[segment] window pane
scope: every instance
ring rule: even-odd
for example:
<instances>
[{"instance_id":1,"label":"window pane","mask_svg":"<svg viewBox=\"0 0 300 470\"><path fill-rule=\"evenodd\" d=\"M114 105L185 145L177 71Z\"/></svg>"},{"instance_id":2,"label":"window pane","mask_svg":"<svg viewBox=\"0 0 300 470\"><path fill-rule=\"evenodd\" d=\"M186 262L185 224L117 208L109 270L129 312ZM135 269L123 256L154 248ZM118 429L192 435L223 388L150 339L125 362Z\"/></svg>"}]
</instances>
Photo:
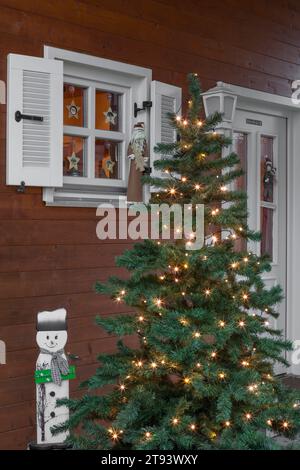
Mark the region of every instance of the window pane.
<instances>
[{"instance_id":1,"label":"window pane","mask_svg":"<svg viewBox=\"0 0 300 470\"><path fill-rule=\"evenodd\" d=\"M101 139L96 139L95 146L95 178L110 178L119 179L120 177L119 172L120 174L119 164L120 144L117 142L113 142Z\"/></svg>"},{"instance_id":2,"label":"window pane","mask_svg":"<svg viewBox=\"0 0 300 470\"><path fill-rule=\"evenodd\" d=\"M247 133L234 132L233 137L233 150L239 157L241 166L245 174L241 176L236 180L236 189L239 190L247 191Z\"/></svg>"},{"instance_id":3,"label":"window pane","mask_svg":"<svg viewBox=\"0 0 300 470\"><path fill-rule=\"evenodd\" d=\"M104 91L96 90L96 100L95 121L95 125L96 129L115 131L120 131L120 105L121 95L114 93Z\"/></svg>"},{"instance_id":4,"label":"window pane","mask_svg":"<svg viewBox=\"0 0 300 470\"><path fill-rule=\"evenodd\" d=\"M273 164L273 144L274 140L273 137L267 136L261 136L261 200L268 202L273 202L274 179L274 175L272 174Z\"/></svg>"},{"instance_id":5,"label":"window pane","mask_svg":"<svg viewBox=\"0 0 300 470\"><path fill-rule=\"evenodd\" d=\"M77 177L82 176L86 176L85 163L85 139L81 137L64 135L63 156L63 172L64 176L72 176Z\"/></svg>"},{"instance_id":6,"label":"window pane","mask_svg":"<svg viewBox=\"0 0 300 470\"><path fill-rule=\"evenodd\" d=\"M274 211L272 209L261 207L261 231L262 235L261 244L261 255L267 254L273 259L273 215Z\"/></svg>"},{"instance_id":7,"label":"window pane","mask_svg":"<svg viewBox=\"0 0 300 470\"><path fill-rule=\"evenodd\" d=\"M233 132L233 151L239 156L241 168L243 169L244 173L243 175L236 179L235 184L235 189L242 191L247 191L247 157L248 141L248 137L246 133L238 132ZM247 241L242 238L236 240L234 246L236 251L245 251L247 248Z\"/></svg>"},{"instance_id":8,"label":"window pane","mask_svg":"<svg viewBox=\"0 0 300 470\"><path fill-rule=\"evenodd\" d=\"M86 125L85 120L85 100L86 90L87 89L70 84L64 83L64 125L84 127Z\"/></svg>"}]
</instances>

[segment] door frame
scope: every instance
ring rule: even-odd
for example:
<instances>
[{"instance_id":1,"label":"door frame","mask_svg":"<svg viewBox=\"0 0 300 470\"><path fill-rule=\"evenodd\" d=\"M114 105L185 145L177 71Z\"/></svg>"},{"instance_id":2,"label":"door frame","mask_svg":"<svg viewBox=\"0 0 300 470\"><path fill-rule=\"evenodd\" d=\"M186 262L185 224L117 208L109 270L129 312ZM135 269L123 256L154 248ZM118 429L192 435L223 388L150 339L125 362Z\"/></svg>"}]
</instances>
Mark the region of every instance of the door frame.
<instances>
[{"instance_id":1,"label":"door frame","mask_svg":"<svg viewBox=\"0 0 300 470\"><path fill-rule=\"evenodd\" d=\"M293 342L298 340L300 343L300 320L299 309L300 299L299 295L300 279L300 244L297 239L298 233L300 238L300 180L297 182L297 174L300 178L300 157L298 149L300 149L300 105L294 104L291 98L264 92L222 82L218 82L218 87L237 96L237 109L242 109L246 111L258 112L286 118L287 126L286 138L287 140L287 166L286 170L287 202L287 212L286 216L287 222L286 247L286 337ZM300 365L291 361L292 353L288 353L288 359L291 365L286 371L296 375L300 375ZM223 127L224 131L230 135L232 131L232 124L225 122Z\"/></svg>"}]
</instances>

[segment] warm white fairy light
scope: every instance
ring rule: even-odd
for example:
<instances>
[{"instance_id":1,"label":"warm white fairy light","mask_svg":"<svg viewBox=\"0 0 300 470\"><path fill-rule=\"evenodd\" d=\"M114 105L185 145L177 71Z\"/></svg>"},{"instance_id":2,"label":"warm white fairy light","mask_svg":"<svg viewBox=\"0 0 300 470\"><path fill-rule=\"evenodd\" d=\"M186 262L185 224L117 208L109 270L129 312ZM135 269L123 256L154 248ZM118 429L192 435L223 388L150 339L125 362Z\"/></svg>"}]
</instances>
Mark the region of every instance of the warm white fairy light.
<instances>
[{"instance_id":1,"label":"warm white fairy light","mask_svg":"<svg viewBox=\"0 0 300 470\"><path fill-rule=\"evenodd\" d=\"M267 422L268 425L271 426L272 426L272 420L270 419L268 419Z\"/></svg>"},{"instance_id":2,"label":"warm white fairy light","mask_svg":"<svg viewBox=\"0 0 300 470\"><path fill-rule=\"evenodd\" d=\"M159 278L161 279L159 280L163 280L161 281L165 280L165 276L163 275L162 274Z\"/></svg>"},{"instance_id":3,"label":"warm white fairy light","mask_svg":"<svg viewBox=\"0 0 300 470\"><path fill-rule=\"evenodd\" d=\"M223 380L224 378L225 380L226 374L224 372L220 372L218 375L219 379Z\"/></svg>"},{"instance_id":4,"label":"warm white fairy light","mask_svg":"<svg viewBox=\"0 0 300 470\"><path fill-rule=\"evenodd\" d=\"M201 186L199 184L195 184L194 188L196 189L194 190L200 190Z\"/></svg>"},{"instance_id":5,"label":"warm white fairy light","mask_svg":"<svg viewBox=\"0 0 300 470\"><path fill-rule=\"evenodd\" d=\"M283 421L282 426L284 429L288 429L290 425L288 421Z\"/></svg>"},{"instance_id":6,"label":"warm white fairy light","mask_svg":"<svg viewBox=\"0 0 300 470\"><path fill-rule=\"evenodd\" d=\"M196 365L197 368L201 368L201 363L198 362Z\"/></svg>"},{"instance_id":7,"label":"warm white fairy light","mask_svg":"<svg viewBox=\"0 0 300 470\"><path fill-rule=\"evenodd\" d=\"M151 439L152 435L148 430L145 434L145 438L147 439Z\"/></svg>"},{"instance_id":8,"label":"warm white fairy light","mask_svg":"<svg viewBox=\"0 0 300 470\"><path fill-rule=\"evenodd\" d=\"M220 188L220 190L223 192L225 192L229 189L224 185L223 184Z\"/></svg>"},{"instance_id":9,"label":"warm white fairy light","mask_svg":"<svg viewBox=\"0 0 300 470\"><path fill-rule=\"evenodd\" d=\"M244 360L241 362L241 365L244 367L249 367L249 365L250 365L248 361Z\"/></svg>"},{"instance_id":10,"label":"warm white fairy light","mask_svg":"<svg viewBox=\"0 0 300 470\"><path fill-rule=\"evenodd\" d=\"M200 338L201 334L201 333L197 331L193 333L193 336L196 338Z\"/></svg>"},{"instance_id":11,"label":"warm white fairy light","mask_svg":"<svg viewBox=\"0 0 300 470\"><path fill-rule=\"evenodd\" d=\"M121 391L124 391L126 387L125 386L124 384L121 384L119 387Z\"/></svg>"},{"instance_id":12,"label":"warm white fairy light","mask_svg":"<svg viewBox=\"0 0 300 470\"><path fill-rule=\"evenodd\" d=\"M126 291L125 290L121 290L120 294L123 295L125 295Z\"/></svg>"},{"instance_id":13,"label":"warm white fairy light","mask_svg":"<svg viewBox=\"0 0 300 470\"><path fill-rule=\"evenodd\" d=\"M159 298L155 299L154 298L154 302L157 307L161 307L162 303L162 300Z\"/></svg>"},{"instance_id":14,"label":"warm white fairy light","mask_svg":"<svg viewBox=\"0 0 300 470\"><path fill-rule=\"evenodd\" d=\"M215 235L213 235L212 238L212 242L215 243L218 241L218 237Z\"/></svg>"},{"instance_id":15,"label":"warm white fairy light","mask_svg":"<svg viewBox=\"0 0 300 470\"><path fill-rule=\"evenodd\" d=\"M232 235L231 233L231 238L235 240L236 238L237 240L237 235L233 233Z\"/></svg>"},{"instance_id":16,"label":"warm white fairy light","mask_svg":"<svg viewBox=\"0 0 300 470\"><path fill-rule=\"evenodd\" d=\"M243 328L244 326L245 328L245 324L246 324L244 320L240 320L238 323L239 327Z\"/></svg>"},{"instance_id":17,"label":"warm white fairy light","mask_svg":"<svg viewBox=\"0 0 300 470\"><path fill-rule=\"evenodd\" d=\"M191 430L194 431L196 430L196 425L195 424L191 424L190 427Z\"/></svg>"},{"instance_id":18,"label":"warm white fairy light","mask_svg":"<svg viewBox=\"0 0 300 470\"><path fill-rule=\"evenodd\" d=\"M249 296L247 294L243 294L242 296L243 300L248 300Z\"/></svg>"},{"instance_id":19,"label":"warm white fairy light","mask_svg":"<svg viewBox=\"0 0 300 470\"><path fill-rule=\"evenodd\" d=\"M185 264L183 265L184 269L188 269L188 264L187 263L183 263Z\"/></svg>"},{"instance_id":20,"label":"warm white fairy light","mask_svg":"<svg viewBox=\"0 0 300 470\"><path fill-rule=\"evenodd\" d=\"M215 216L215 215L219 213L219 209L217 207L215 210L214 208L211 212L211 215Z\"/></svg>"},{"instance_id":21,"label":"warm white fairy light","mask_svg":"<svg viewBox=\"0 0 300 470\"><path fill-rule=\"evenodd\" d=\"M171 195L175 195L176 193L176 189L175 188L171 188L169 191Z\"/></svg>"},{"instance_id":22,"label":"warm white fairy light","mask_svg":"<svg viewBox=\"0 0 300 470\"><path fill-rule=\"evenodd\" d=\"M245 417L248 421L252 419L252 414L251 413L247 413L246 412Z\"/></svg>"},{"instance_id":23,"label":"warm white fairy light","mask_svg":"<svg viewBox=\"0 0 300 470\"><path fill-rule=\"evenodd\" d=\"M234 269L238 268L238 262L234 262L231 264L231 268Z\"/></svg>"},{"instance_id":24,"label":"warm white fairy light","mask_svg":"<svg viewBox=\"0 0 300 470\"><path fill-rule=\"evenodd\" d=\"M221 320L220 319L219 323L218 323L221 328L224 328L226 324L225 321Z\"/></svg>"},{"instance_id":25,"label":"warm white fairy light","mask_svg":"<svg viewBox=\"0 0 300 470\"><path fill-rule=\"evenodd\" d=\"M189 377L185 377L184 379L184 383L186 384L190 384L191 383L191 379Z\"/></svg>"},{"instance_id":26,"label":"warm white fairy light","mask_svg":"<svg viewBox=\"0 0 300 470\"><path fill-rule=\"evenodd\" d=\"M152 369L158 368L156 367L158 366L156 362L151 362L150 366L151 366Z\"/></svg>"},{"instance_id":27,"label":"warm white fairy light","mask_svg":"<svg viewBox=\"0 0 300 470\"><path fill-rule=\"evenodd\" d=\"M248 390L251 392L255 392L257 390L258 386L257 384L252 384L248 386Z\"/></svg>"},{"instance_id":28,"label":"warm white fairy light","mask_svg":"<svg viewBox=\"0 0 300 470\"><path fill-rule=\"evenodd\" d=\"M118 296L116 299L116 303L117 301L118 303L122 301L121 297Z\"/></svg>"},{"instance_id":29,"label":"warm white fairy light","mask_svg":"<svg viewBox=\"0 0 300 470\"><path fill-rule=\"evenodd\" d=\"M209 296L211 294L211 290L209 289L205 289L204 293L205 293L206 296Z\"/></svg>"},{"instance_id":30,"label":"warm white fairy light","mask_svg":"<svg viewBox=\"0 0 300 470\"><path fill-rule=\"evenodd\" d=\"M188 122L185 118L183 121L183 125L185 126L189 123Z\"/></svg>"},{"instance_id":31,"label":"warm white fairy light","mask_svg":"<svg viewBox=\"0 0 300 470\"><path fill-rule=\"evenodd\" d=\"M249 260L248 257L244 257L243 260L246 264Z\"/></svg>"},{"instance_id":32,"label":"warm white fairy light","mask_svg":"<svg viewBox=\"0 0 300 470\"><path fill-rule=\"evenodd\" d=\"M182 182L186 182L187 181L187 177L183 176L181 179Z\"/></svg>"},{"instance_id":33,"label":"warm white fairy light","mask_svg":"<svg viewBox=\"0 0 300 470\"><path fill-rule=\"evenodd\" d=\"M200 127L203 125L203 122L200 120L197 121L197 126Z\"/></svg>"},{"instance_id":34,"label":"warm white fairy light","mask_svg":"<svg viewBox=\"0 0 300 470\"><path fill-rule=\"evenodd\" d=\"M175 273L179 272L179 267L177 266L174 267L174 272L177 272Z\"/></svg>"},{"instance_id":35,"label":"warm white fairy light","mask_svg":"<svg viewBox=\"0 0 300 470\"><path fill-rule=\"evenodd\" d=\"M216 358L217 354L214 350L211 354L212 359L213 358Z\"/></svg>"},{"instance_id":36,"label":"warm white fairy light","mask_svg":"<svg viewBox=\"0 0 300 470\"><path fill-rule=\"evenodd\" d=\"M176 117L176 121L181 121L181 116L177 115Z\"/></svg>"},{"instance_id":37,"label":"warm white fairy light","mask_svg":"<svg viewBox=\"0 0 300 470\"><path fill-rule=\"evenodd\" d=\"M226 427L230 427L231 425L230 421L228 420L226 421L224 422L226 423L224 423Z\"/></svg>"},{"instance_id":38,"label":"warm white fairy light","mask_svg":"<svg viewBox=\"0 0 300 470\"><path fill-rule=\"evenodd\" d=\"M181 295L184 296L187 294L183 291L182 293L181 291Z\"/></svg>"}]
</instances>

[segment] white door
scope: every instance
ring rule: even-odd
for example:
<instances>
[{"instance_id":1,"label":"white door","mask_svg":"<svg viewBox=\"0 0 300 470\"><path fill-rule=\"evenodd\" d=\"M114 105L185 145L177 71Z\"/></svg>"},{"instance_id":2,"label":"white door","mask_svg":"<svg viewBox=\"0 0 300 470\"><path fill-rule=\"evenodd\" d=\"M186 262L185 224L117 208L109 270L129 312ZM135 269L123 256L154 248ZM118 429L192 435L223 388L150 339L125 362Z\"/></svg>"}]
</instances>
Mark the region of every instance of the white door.
<instances>
[{"instance_id":1,"label":"white door","mask_svg":"<svg viewBox=\"0 0 300 470\"><path fill-rule=\"evenodd\" d=\"M247 189L248 195L248 202L249 224L250 228L260 231L263 235L260 243L249 243L248 249L258 255L268 253L272 258L272 270L263 275L267 288L279 283L282 287L285 296L286 290L286 204L287 200L286 193L286 180L287 142L286 133L287 123L285 118L267 114L237 110L233 127L233 148L239 155L246 174L239 180L238 185ZM282 330L284 337L286 336L286 300L284 299L278 307L279 315L278 319L270 319L271 326ZM284 373L284 368L279 365L275 367L276 373Z\"/></svg>"}]
</instances>

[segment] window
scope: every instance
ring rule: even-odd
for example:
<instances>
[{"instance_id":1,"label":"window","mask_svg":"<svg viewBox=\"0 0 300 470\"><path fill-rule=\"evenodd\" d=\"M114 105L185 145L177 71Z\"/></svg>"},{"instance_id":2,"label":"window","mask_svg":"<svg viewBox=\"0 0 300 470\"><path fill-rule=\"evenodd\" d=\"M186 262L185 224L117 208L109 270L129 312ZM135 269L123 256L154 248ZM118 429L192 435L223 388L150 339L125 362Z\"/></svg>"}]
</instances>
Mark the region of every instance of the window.
<instances>
[{"instance_id":1,"label":"window","mask_svg":"<svg viewBox=\"0 0 300 470\"><path fill-rule=\"evenodd\" d=\"M86 185L105 185L109 180L111 188L119 182L126 183L126 144L128 140L125 123L124 112L126 105L129 101L128 90L122 87L113 87L102 83L85 80L80 80L80 84L75 79L71 82L64 82L64 95L63 104L64 126L63 151L63 167L64 181L71 184L76 183L76 179L83 178Z\"/></svg>"},{"instance_id":2,"label":"window","mask_svg":"<svg viewBox=\"0 0 300 470\"><path fill-rule=\"evenodd\" d=\"M48 204L69 205L96 205L100 202L107 202L117 204L120 198L126 200L127 184L130 163L127 157L127 149L134 123L133 108L134 102L140 102L149 98L151 70L103 59L99 59L71 52L58 50L54 48L45 48L46 56L53 58L64 60L63 109L63 188L47 188L44 192L44 198ZM146 127L149 131L149 113L143 112L137 117L146 122Z\"/></svg>"},{"instance_id":3,"label":"window","mask_svg":"<svg viewBox=\"0 0 300 470\"><path fill-rule=\"evenodd\" d=\"M44 52L45 58L32 57L15 54L8 54L8 95L7 178L5 182L9 185L34 186L43 187L43 199L47 205L96 206L104 202L117 205L121 201L127 202L128 175L133 174L129 170L135 161L127 159L127 150L135 123L143 121L150 150L149 166L153 169L153 160L161 157L152 151L156 143L173 141L176 137L174 129L165 119L165 111L179 112L181 107L181 89L175 86L151 80L152 74L150 69L45 46ZM153 105L150 110L143 108L142 102L151 100ZM147 200L151 188L144 186L143 198ZM136 107L140 111L135 115Z\"/></svg>"}]
</instances>

